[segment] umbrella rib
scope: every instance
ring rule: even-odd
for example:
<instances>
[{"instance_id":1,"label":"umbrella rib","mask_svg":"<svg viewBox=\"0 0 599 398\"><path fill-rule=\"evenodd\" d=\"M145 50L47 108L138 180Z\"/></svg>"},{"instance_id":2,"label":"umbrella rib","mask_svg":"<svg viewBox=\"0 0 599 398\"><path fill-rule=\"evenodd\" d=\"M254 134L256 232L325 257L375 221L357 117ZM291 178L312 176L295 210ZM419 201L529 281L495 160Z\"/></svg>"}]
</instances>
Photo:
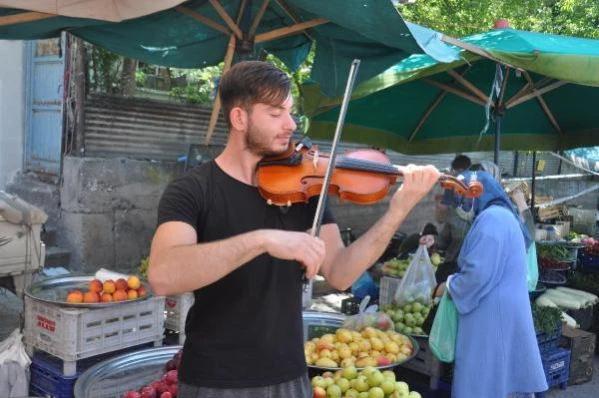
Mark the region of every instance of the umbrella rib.
<instances>
[{"instance_id":1,"label":"umbrella rib","mask_svg":"<svg viewBox=\"0 0 599 398\"><path fill-rule=\"evenodd\" d=\"M194 10L182 6L178 6L174 9L183 14L187 15L212 28L218 31L227 35L231 35L231 31L225 26L220 24L205 16Z\"/></svg>"},{"instance_id":2,"label":"umbrella rib","mask_svg":"<svg viewBox=\"0 0 599 398\"><path fill-rule=\"evenodd\" d=\"M242 33L240 29L219 2L218 0L208 0L227 25L239 40L242 38Z\"/></svg>"},{"instance_id":3,"label":"umbrella rib","mask_svg":"<svg viewBox=\"0 0 599 398\"><path fill-rule=\"evenodd\" d=\"M269 2L269 0L263 0L263 1L257 14L249 30L248 37L252 38L253 37L264 14L268 6Z\"/></svg>"},{"instance_id":4,"label":"umbrella rib","mask_svg":"<svg viewBox=\"0 0 599 398\"><path fill-rule=\"evenodd\" d=\"M55 17L58 15L38 12L27 12L23 13L14 15L4 16L0 17L0 26L4 26L17 24L31 22Z\"/></svg>"},{"instance_id":5,"label":"umbrella rib","mask_svg":"<svg viewBox=\"0 0 599 398\"><path fill-rule=\"evenodd\" d=\"M533 92L526 95L522 96L514 101L510 104L506 106L507 110L521 103L528 101L528 100L539 96L553 90L558 88L568 83L568 82L558 80L555 82L541 89L535 90Z\"/></svg>"},{"instance_id":6,"label":"umbrella rib","mask_svg":"<svg viewBox=\"0 0 599 398\"><path fill-rule=\"evenodd\" d=\"M481 99L477 97L464 92L456 88L440 82L427 78L422 78L422 82L423 81L438 88L440 88L479 105L484 106L485 102L481 100Z\"/></svg>"},{"instance_id":7,"label":"umbrella rib","mask_svg":"<svg viewBox=\"0 0 599 398\"><path fill-rule=\"evenodd\" d=\"M537 98L537 100L543 109L547 116L550 121L559 133L560 137L563 136L563 132L545 101L541 94ZM527 71L524 71L523 74L530 85L535 85L531 77ZM533 92L537 91L533 87Z\"/></svg>"},{"instance_id":8,"label":"umbrella rib","mask_svg":"<svg viewBox=\"0 0 599 398\"><path fill-rule=\"evenodd\" d=\"M436 97L423 114L418 122L418 123L408 138L408 142L412 142L412 141L420 130L424 124L428 119L432 113L449 92L443 89ZM465 75L470 68L469 64L462 72L458 73L454 72L456 75L461 77ZM455 84L455 81L450 84Z\"/></svg>"},{"instance_id":9,"label":"umbrella rib","mask_svg":"<svg viewBox=\"0 0 599 398\"><path fill-rule=\"evenodd\" d=\"M507 101L505 102L505 106L509 107L511 103L518 99L522 96L531 92L539 89L552 80L553 78L545 77L535 83L528 83L520 90L515 94Z\"/></svg>"},{"instance_id":10,"label":"umbrella rib","mask_svg":"<svg viewBox=\"0 0 599 398\"><path fill-rule=\"evenodd\" d=\"M488 96L487 96L480 90L470 82L462 76L453 70L450 70L446 72L474 94L485 102L489 101L488 100Z\"/></svg>"},{"instance_id":11,"label":"umbrella rib","mask_svg":"<svg viewBox=\"0 0 599 398\"><path fill-rule=\"evenodd\" d=\"M285 13L295 24L299 24L300 22L299 18L296 16L286 3L282 0L274 0L275 2ZM303 33L306 37L312 41L316 41L315 40L308 32L304 31Z\"/></svg>"},{"instance_id":12,"label":"umbrella rib","mask_svg":"<svg viewBox=\"0 0 599 398\"><path fill-rule=\"evenodd\" d=\"M329 22L329 20L325 18L320 17L314 19L299 23L294 25L281 28L273 30L272 31L256 35L255 39L255 43L258 43L280 38L291 35L299 33L305 29L307 29L324 24Z\"/></svg>"}]
</instances>

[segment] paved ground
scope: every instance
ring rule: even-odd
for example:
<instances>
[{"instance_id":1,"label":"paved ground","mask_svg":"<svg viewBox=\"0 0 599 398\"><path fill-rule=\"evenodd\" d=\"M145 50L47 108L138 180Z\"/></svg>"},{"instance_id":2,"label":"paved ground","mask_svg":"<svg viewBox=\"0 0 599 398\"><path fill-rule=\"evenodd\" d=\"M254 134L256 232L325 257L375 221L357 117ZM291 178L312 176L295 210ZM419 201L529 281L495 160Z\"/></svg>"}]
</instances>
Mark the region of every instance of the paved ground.
<instances>
[{"instance_id":1,"label":"paved ground","mask_svg":"<svg viewBox=\"0 0 599 398\"><path fill-rule=\"evenodd\" d=\"M15 328L19 328L21 323L21 315L23 311L23 304L15 295L8 291L0 289L0 341L3 341ZM346 294L333 292L325 286L315 286L314 291L314 300L312 305L312 309L321 311L336 312L340 312L341 308L341 303L343 299L350 296ZM578 386L568 386L566 390L562 390L555 388L549 391L546 396L550 398L594 398L599 396L599 375L595 375L592 381ZM439 393L431 392L423 395L427 397L447 397ZM599 356L595 356L594 361L595 369L599 369Z\"/></svg>"}]
</instances>

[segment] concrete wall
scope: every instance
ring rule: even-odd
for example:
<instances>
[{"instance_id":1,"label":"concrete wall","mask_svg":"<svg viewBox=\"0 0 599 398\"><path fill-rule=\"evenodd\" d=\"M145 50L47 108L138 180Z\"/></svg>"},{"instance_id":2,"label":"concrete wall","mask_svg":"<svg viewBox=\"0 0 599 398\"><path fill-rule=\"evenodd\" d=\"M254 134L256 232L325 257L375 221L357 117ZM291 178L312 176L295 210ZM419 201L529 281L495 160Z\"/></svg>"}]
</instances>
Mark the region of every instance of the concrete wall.
<instances>
[{"instance_id":1,"label":"concrete wall","mask_svg":"<svg viewBox=\"0 0 599 398\"><path fill-rule=\"evenodd\" d=\"M60 191L61 201L61 212L58 241L61 246L71 250L71 269L76 271L93 272L102 267L125 272L137 266L142 258L148 255L150 242L155 229L157 204L164 188L173 177L183 169L181 164L140 161L121 158L86 158L64 157L63 183Z\"/></svg>"},{"instance_id":2,"label":"concrete wall","mask_svg":"<svg viewBox=\"0 0 599 398\"><path fill-rule=\"evenodd\" d=\"M159 162L135 160L123 158L85 158L65 157L63 183L60 191L61 203L58 243L71 251L72 258L70 268L76 271L93 272L99 268L104 267L125 272L134 269L148 253L155 226L158 200L167 184L183 170L183 165L170 162ZM397 187L392 187L385 199L374 205L359 205L339 202L335 197L330 200L331 206L341 229L350 228L356 236L360 236L374 224L388 208L389 202ZM536 191L538 195L552 195L557 198L573 194L599 183L588 178L569 180L543 180L537 182ZM442 192L437 187L413 209L398 231L409 234L418 232L426 222L434 222L434 194ZM589 209L596 209L599 190L568 203L568 205L579 205Z\"/></svg>"},{"instance_id":3,"label":"concrete wall","mask_svg":"<svg viewBox=\"0 0 599 398\"><path fill-rule=\"evenodd\" d=\"M24 45L22 41L10 41L0 40L0 159L0 189L4 189L7 184L11 182L18 171L22 170L25 132L24 127L25 101L23 53Z\"/></svg>"}]
</instances>

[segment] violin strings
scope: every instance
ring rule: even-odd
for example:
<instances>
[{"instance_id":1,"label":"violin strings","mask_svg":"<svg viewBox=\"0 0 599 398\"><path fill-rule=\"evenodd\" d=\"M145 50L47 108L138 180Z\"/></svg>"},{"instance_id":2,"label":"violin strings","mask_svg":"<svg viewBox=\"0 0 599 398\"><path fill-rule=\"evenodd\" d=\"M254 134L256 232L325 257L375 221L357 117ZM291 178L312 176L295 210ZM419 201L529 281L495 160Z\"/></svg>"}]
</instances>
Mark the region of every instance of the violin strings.
<instances>
[{"instance_id":1,"label":"violin strings","mask_svg":"<svg viewBox=\"0 0 599 398\"><path fill-rule=\"evenodd\" d=\"M382 164L365 160L348 158L346 157L338 157L336 163L336 167L341 168L352 169L362 171L371 171L386 174L399 175L399 172L394 166L386 164Z\"/></svg>"}]
</instances>

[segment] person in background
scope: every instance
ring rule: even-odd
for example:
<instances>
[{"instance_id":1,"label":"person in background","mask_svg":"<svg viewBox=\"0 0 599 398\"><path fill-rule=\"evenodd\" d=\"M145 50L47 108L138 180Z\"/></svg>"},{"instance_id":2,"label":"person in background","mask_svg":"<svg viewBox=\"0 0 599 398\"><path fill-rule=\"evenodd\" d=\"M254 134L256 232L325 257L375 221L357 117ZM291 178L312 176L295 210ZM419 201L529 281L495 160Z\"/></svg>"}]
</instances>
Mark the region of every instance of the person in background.
<instances>
[{"instance_id":1,"label":"person in background","mask_svg":"<svg viewBox=\"0 0 599 398\"><path fill-rule=\"evenodd\" d=\"M435 239L438 234L436 227L431 223L426 223L420 233L413 234L407 237L401 244L398 250L398 257L407 257L408 254L412 254L417 251L417 250L420 245L424 245L428 248L429 255L431 254L435 244Z\"/></svg>"},{"instance_id":2,"label":"person in background","mask_svg":"<svg viewBox=\"0 0 599 398\"><path fill-rule=\"evenodd\" d=\"M475 178L482 183L484 190L480 197L473 199L462 198L453 191L453 203L459 215L472 224L466 236L457 261L458 271L449 276L446 283L441 284L435 292L439 298L446 289L458 312L458 326L452 394L453 398L486 397L530 397L536 392L546 391L548 387L536 338L527 286L527 249L532 241L527 229L501 185L489 173L465 171L460 174L466 184Z\"/></svg>"},{"instance_id":3,"label":"person in background","mask_svg":"<svg viewBox=\"0 0 599 398\"><path fill-rule=\"evenodd\" d=\"M451 163L451 169L454 174L458 174L470 168L472 164L471 159L467 156L462 154L457 156L456 156L452 162Z\"/></svg>"}]
</instances>

